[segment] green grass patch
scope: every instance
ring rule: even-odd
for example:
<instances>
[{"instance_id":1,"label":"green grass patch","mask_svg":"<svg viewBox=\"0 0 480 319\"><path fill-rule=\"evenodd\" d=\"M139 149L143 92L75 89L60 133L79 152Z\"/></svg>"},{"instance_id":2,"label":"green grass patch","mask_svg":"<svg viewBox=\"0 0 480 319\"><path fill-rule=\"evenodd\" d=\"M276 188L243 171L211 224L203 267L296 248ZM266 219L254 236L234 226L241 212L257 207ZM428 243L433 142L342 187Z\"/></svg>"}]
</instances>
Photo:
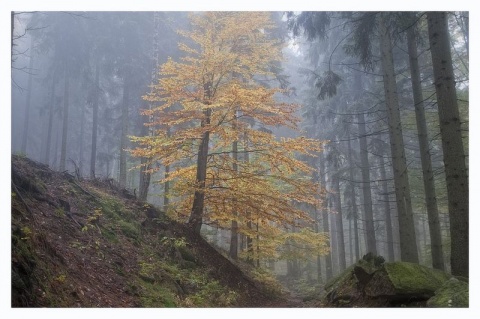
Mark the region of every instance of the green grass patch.
<instances>
[{"instance_id":1,"label":"green grass patch","mask_svg":"<svg viewBox=\"0 0 480 319\"><path fill-rule=\"evenodd\" d=\"M134 223L122 220L118 220L118 225L123 234L128 237L134 239L138 239L140 235L140 228Z\"/></svg>"}]
</instances>

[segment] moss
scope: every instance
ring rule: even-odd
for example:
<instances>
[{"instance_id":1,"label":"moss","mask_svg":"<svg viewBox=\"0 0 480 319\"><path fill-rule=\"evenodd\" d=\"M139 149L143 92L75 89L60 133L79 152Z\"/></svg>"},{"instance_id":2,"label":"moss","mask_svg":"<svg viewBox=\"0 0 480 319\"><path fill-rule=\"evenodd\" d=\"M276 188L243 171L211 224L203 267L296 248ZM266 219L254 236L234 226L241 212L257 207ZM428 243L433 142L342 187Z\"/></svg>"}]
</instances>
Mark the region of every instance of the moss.
<instances>
[{"instance_id":1,"label":"moss","mask_svg":"<svg viewBox=\"0 0 480 319\"><path fill-rule=\"evenodd\" d=\"M146 307L164 307L169 308L176 307L177 305L175 300L175 296L169 289L158 284L147 282L142 280L138 283L139 289L134 292L139 295L141 306Z\"/></svg>"},{"instance_id":2,"label":"moss","mask_svg":"<svg viewBox=\"0 0 480 319\"><path fill-rule=\"evenodd\" d=\"M329 280L325 285L325 291L328 293L335 289L337 287L342 283L345 282L351 278L355 264L349 266L346 270L337 276Z\"/></svg>"},{"instance_id":3,"label":"moss","mask_svg":"<svg viewBox=\"0 0 480 319\"><path fill-rule=\"evenodd\" d=\"M114 230L110 228L103 228L102 230L102 234L104 238L108 240L109 242L114 243L118 243L119 241L116 234L115 230Z\"/></svg>"},{"instance_id":4,"label":"moss","mask_svg":"<svg viewBox=\"0 0 480 319\"><path fill-rule=\"evenodd\" d=\"M187 247L183 246L180 246L177 248L180 253L183 260L194 263L196 262L196 259L194 255Z\"/></svg>"},{"instance_id":5,"label":"moss","mask_svg":"<svg viewBox=\"0 0 480 319\"><path fill-rule=\"evenodd\" d=\"M137 239L139 237L140 233L139 227L134 224L135 223L131 223L121 220L119 222L118 220L118 225L123 234L128 237L133 239Z\"/></svg>"},{"instance_id":6,"label":"moss","mask_svg":"<svg viewBox=\"0 0 480 319\"><path fill-rule=\"evenodd\" d=\"M186 306L201 307L227 307L233 305L236 301L238 297L237 293L222 286L218 281L214 280L207 283L203 285L199 291L185 299L184 303Z\"/></svg>"},{"instance_id":7,"label":"moss","mask_svg":"<svg viewBox=\"0 0 480 319\"><path fill-rule=\"evenodd\" d=\"M435 291L435 296L434 296L428 300L427 305L429 307L443 307L462 308L469 307L469 287L468 283L459 280L455 278L451 278L451 279L445 282L439 289Z\"/></svg>"},{"instance_id":8,"label":"moss","mask_svg":"<svg viewBox=\"0 0 480 319\"><path fill-rule=\"evenodd\" d=\"M418 264L406 262L397 262L393 263L386 263L384 266L389 278L395 289L397 294L408 294L431 293L441 287L443 283L449 279L449 276L444 272L426 267Z\"/></svg>"}]
</instances>

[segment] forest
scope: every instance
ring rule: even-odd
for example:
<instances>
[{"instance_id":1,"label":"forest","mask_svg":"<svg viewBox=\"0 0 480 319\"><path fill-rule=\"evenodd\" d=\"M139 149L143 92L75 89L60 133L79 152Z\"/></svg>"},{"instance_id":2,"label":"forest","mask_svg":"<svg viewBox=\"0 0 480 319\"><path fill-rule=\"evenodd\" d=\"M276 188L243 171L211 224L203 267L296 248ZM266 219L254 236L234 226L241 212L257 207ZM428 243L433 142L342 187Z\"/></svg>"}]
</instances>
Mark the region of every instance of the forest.
<instances>
[{"instance_id":1,"label":"forest","mask_svg":"<svg viewBox=\"0 0 480 319\"><path fill-rule=\"evenodd\" d=\"M469 12L279 11L146 11L130 12L84 11L11 11L12 278L12 307L397 307L468 307L469 247ZM88 303L81 290L70 304L65 283L81 273L61 269L55 258L71 250L101 252L106 264L112 245L139 259L130 266L138 271L136 285L130 284L124 303ZM51 263L27 263L26 251L34 255L38 243L57 249ZM194 264L211 263L228 272L214 280L200 275ZM72 238L70 246L48 246L50 232ZM400 270L422 286L417 291L405 286L405 280L393 274ZM53 278L48 285L39 277L41 264ZM246 290L228 290L236 275ZM77 235L54 226L59 223L75 228ZM38 297L30 287L37 285L48 293ZM256 295L258 303L250 303L242 294ZM94 299L113 298L99 292ZM161 286L171 298L154 290ZM447 290L446 304L438 301ZM170 256L170 265L159 257ZM115 262L96 269L109 269Z\"/></svg>"}]
</instances>

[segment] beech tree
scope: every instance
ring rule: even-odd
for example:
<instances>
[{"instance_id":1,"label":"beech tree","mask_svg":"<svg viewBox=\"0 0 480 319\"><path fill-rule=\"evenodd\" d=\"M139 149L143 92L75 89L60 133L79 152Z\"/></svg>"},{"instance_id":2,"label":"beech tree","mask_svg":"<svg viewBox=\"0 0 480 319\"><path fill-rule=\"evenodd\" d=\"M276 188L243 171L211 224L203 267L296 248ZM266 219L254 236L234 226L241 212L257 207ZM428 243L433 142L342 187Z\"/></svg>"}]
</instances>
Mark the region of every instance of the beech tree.
<instances>
[{"instance_id":1,"label":"beech tree","mask_svg":"<svg viewBox=\"0 0 480 319\"><path fill-rule=\"evenodd\" d=\"M316 140L303 137L293 138L277 138L267 127L277 125L295 129L298 121L295 115L296 105L277 102L274 95L283 91L279 88L262 86L256 79L275 79L271 67L281 59L281 47L277 41L269 37L269 32L274 26L266 12L209 12L191 15L192 31L179 31L192 42L178 46L188 55L177 62L170 59L161 66L158 82L152 86L152 92L143 98L157 106L143 113L155 119L149 126L155 130L153 136L131 137L139 146L131 151L133 155L150 159L170 168L170 172L160 183L171 182L169 193L171 212L181 219L188 220L188 225L198 234L204 222L230 226L233 220L237 222L237 232L252 238L257 238L257 244L269 245L290 240L295 236L297 240L315 238L315 247L325 250L321 244L325 241L323 235L309 231L308 235L278 236L277 232L288 225L304 227L312 224L313 220L296 204L301 203L318 206L320 202L311 191L315 186L310 175L315 170L298 159L295 155L314 156L315 152L321 151L321 144ZM271 237L274 241L260 240L259 236ZM256 223L256 227L248 227L248 222ZM157 169L151 165L151 171Z\"/></svg>"}]
</instances>

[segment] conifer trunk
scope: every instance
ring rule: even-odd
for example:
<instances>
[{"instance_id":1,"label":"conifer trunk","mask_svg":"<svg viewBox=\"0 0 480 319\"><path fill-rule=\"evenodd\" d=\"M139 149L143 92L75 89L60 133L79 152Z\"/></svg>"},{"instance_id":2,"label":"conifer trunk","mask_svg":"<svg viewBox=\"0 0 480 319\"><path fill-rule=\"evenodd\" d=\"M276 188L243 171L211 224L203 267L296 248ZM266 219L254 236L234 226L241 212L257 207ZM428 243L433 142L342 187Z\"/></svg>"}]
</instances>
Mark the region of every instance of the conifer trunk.
<instances>
[{"instance_id":1,"label":"conifer trunk","mask_svg":"<svg viewBox=\"0 0 480 319\"><path fill-rule=\"evenodd\" d=\"M169 196L170 186L170 182L166 181L164 187L164 192L163 205L165 213L168 209L169 203ZM165 165L165 170L164 175L165 179L168 178L170 171L170 165ZM171 134L170 127L167 127L167 135L169 138Z\"/></svg>"},{"instance_id":2,"label":"conifer trunk","mask_svg":"<svg viewBox=\"0 0 480 319\"><path fill-rule=\"evenodd\" d=\"M21 151L22 154L27 155L27 146L29 126L29 122L30 114L32 89L33 69L34 64L33 43L33 38L31 35L30 40L30 44L29 55L30 53L29 62L28 80L27 85L27 92L25 108L25 112L23 130L22 142Z\"/></svg>"},{"instance_id":3,"label":"conifer trunk","mask_svg":"<svg viewBox=\"0 0 480 319\"><path fill-rule=\"evenodd\" d=\"M373 211L370 177L370 165L368 157L367 140L366 136L365 119L364 114L360 112L357 114L359 135L361 168L362 180L362 190L364 201L363 200L364 212L364 217L366 228L366 253L370 253L377 255L376 241L375 234Z\"/></svg>"},{"instance_id":4,"label":"conifer trunk","mask_svg":"<svg viewBox=\"0 0 480 319\"><path fill-rule=\"evenodd\" d=\"M319 157L319 173L320 183L323 188L326 188L325 165L325 161L323 152L320 152ZM324 233L328 234L330 233L329 224L329 216L327 210L327 199L325 199L322 204L322 209L323 229ZM327 281L333 277L332 259L332 255L331 251L325 255L325 265L326 279ZM330 246L331 248L331 240L329 240Z\"/></svg>"},{"instance_id":5,"label":"conifer trunk","mask_svg":"<svg viewBox=\"0 0 480 319\"><path fill-rule=\"evenodd\" d=\"M431 159L429 148L429 140L424 108L423 98L420 74L417 55L418 55L417 44L415 29L412 27L407 30L407 36L409 60L410 66L411 80L415 109L416 120L420 153L422 169L425 194L425 199L428 218L431 246L432 260L433 268L444 270L444 258L443 254L441 233L434 181Z\"/></svg>"},{"instance_id":6,"label":"conifer trunk","mask_svg":"<svg viewBox=\"0 0 480 319\"><path fill-rule=\"evenodd\" d=\"M465 160L466 159L463 144L461 128L461 122L456 95L455 80L452 64L447 12L427 12L429 39L432 58L440 126L446 178L451 240L451 271L453 275L469 277L469 194L468 175Z\"/></svg>"},{"instance_id":7,"label":"conifer trunk","mask_svg":"<svg viewBox=\"0 0 480 319\"><path fill-rule=\"evenodd\" d=\"M317 270L317 281L319 284L322 280L322 274L321 261L320 254L317 254L316 260ZM314 207L314 215L315 225L315 229L314 229L316 233L319 233L319 216L317 207Z\"/></svg>"},{"instance_id":8,"label":"conifer trunk","mask_svg":"<svg viewBox=\"0 0 480 319\"><path fill-rule=\"evenodd\" d=\"M66 162L67 143L68 131L68 124L69 102L69 75L68 66L65 62L65 73L64 78L65 76L64 89L64 97L63 118L62 141L61 145L60 164L60 171L64 171Z\"/></svg>"},{"instance_id":9,"label":"conifer trunk","mask_svg":"<svg viewBox=\"0 0 480 319\"><path fill-rule=\"evenodd\" d=\"M127 145L128 123L128 104L129 102L128 73L127 71L124 77L123 90L122 112L121 117L121 128L120 147L119 152L120 156L119 161L119 184L121 188L125 188L127 181L127 163L126 158L127 156L126 151Z\"/></svg>"},{"instance_id":10,"label":"conifer trunk","mask_svg":"<svg viewBox=\"0 0 480 319\"><path fill-rule=\"evenodd\" d=\"M335 172L332 176L332 180L334 195L334 205L336 213L335 215L336 225L337 246L337 250L339 263L339 271L341 272L345 270L346 268L345 244L344 235L343 220L341 194L338 172Z\"/></svg>"},{"instance_id":11,"label":"conifer trunk","mask_svg":"<svg viewBox=\"0 0 480 319\"><path fill-rule=\"evenodd\" d=\"M80 176L82 176L84 161L83 162L84 154L84 145L85 125L85 106L82 102L82 104L80 112L81 119L80 128L80 135L79 140L80 138L79 153L79 160L78 164L79 168L79 172Z\"/></svg>"},{"instance_id":12,"label":"conifer trunk","mask_svg":"<svg viewBox=\"0 0 480 319\"><path fill-rule=\"evenodd\" d=\"M95 179L96 156L97 150L97 144L98 122L98 115L99 93L99 67L97 61L95 68L95 78L93 98L92 113L93 111L92 130L92 144L91 148L90 169L90 178Z\"/></svg>"},{"instance_id":13,"label":"conifer trunk","mask_svg":"<svg viewBox=\"0 0 480 319\"><path fill-rule=\"evenodd\" d=\"M236 260L238 257L238 224L237 220L238 212L234 211L231 226L231 235L229 255L232 259ZM232 168L234 174L238 172L238 167L237 163L238 157L238 142L234 140L232 147L232 151L233 163ZM233 123L233 129L236 130L236 119L237 117L235 113ZM233 207L235 211L236 208L236 202L233 198Z\"/></svg>"},{"instance_id":14,"label":"conifer trunk","mask_svg":"<svg viewBox=\"0 0 480 319\"><path fill-rule=\"evenodd\" d=\"M355 261L358 261L360 258L360 246L358 228L358 211L356 201L356 197L354 179L355 174L354 173L354 166L355 164L353 160L352 153L351 140L350 131L347 138L349 170L349 175L351 192L352 214L351 219L353 219L353 236L355 251ZM353 255L353 252L350 253Z\"/></svg>"},{"instance_id":15,"label":"conifer trunk","mask_svg":"<svg viewBox=\"0 0 480 319\"><path fill-rule=\"evenodd\" d=\"M389 31L386 26L381 12L379 16L381 59L387 113L387 117L390 139L395 187L396 201L398 214L400 238L401 256L402 261L418 263L418 256L412 206L409 185L405 153L397 91L393 59L392 45Z\"/></svg>"},{"instance_id":16,"label":"conifer trunk","mask_svg":"<svg viewBox=\"0 0 480 319\"><path fill-rule=\"evenodd\" d=\"M380 155L379 160L380 171L381 185L381 197L384 205L383 209L385 214L386 236L387 244L387 261L393 262L395 258L394 253L394 244L392 224L391 211L389 199L386 174L384 157Z\"/></svg>"},{"instance_id":17,"label":"conifer trunk","mask_svg":"<svg viewBox=\"0 0 480 319\"><path fill-rule=\"evenodd\" d=\"M50 97L49 114L47 133L47 138L45 154L45 164L49 165L50 163L50 153L51 147L52 133L53 119L55 107L55 78L53 74L52 76L51 93Z\"/></svg>"},{"instance_id":18,"label":"conifer trunk","mask_svg":"<svg viewBox=\"0 0 480 319\"><path fill-rule=\"evenodd\" d=\"M153 25L154 29L152 57L153 67L152 65L151 82L152 84L156 82L157 78L157 71L159 60L159 50L160 28L160 13L156 11L153 14ZM151 163L149 158L141 157L141 166L139 182L139 200L144 202L147 201L148 194L151 178ZM149 127L143 126L142 131L143 136L150 135L148 136L153 136L153 128ZM151 114L147 119L148 123L153 123L154 118ZM148 103L148 109L152 110L152 103Z\"/></svg>"}]
</instances>

